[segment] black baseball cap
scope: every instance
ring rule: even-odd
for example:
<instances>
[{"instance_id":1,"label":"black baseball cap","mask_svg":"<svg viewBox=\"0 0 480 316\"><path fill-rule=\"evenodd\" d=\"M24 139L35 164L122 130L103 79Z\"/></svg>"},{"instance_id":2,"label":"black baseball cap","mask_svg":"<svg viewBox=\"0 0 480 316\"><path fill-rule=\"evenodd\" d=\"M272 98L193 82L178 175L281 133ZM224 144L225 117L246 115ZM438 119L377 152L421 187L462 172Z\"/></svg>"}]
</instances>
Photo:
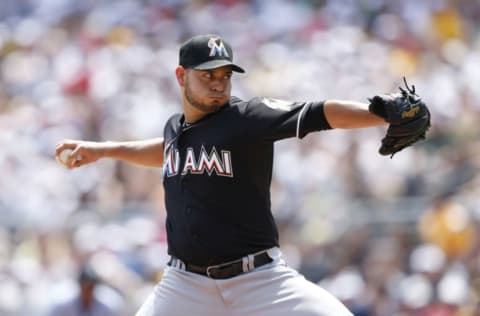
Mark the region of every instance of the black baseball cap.
<instances>
[{"instance_id":1,"label":"black baseball cap","mask_svg":"<svg viewBox=\"0 0 480 316\"><path fill-rule=\"evenodd\" d=\"M191 38L182 44L179 54L179 65L188 68L203 70L213 69L228 65L231 66L233 71L244 73L244 69L233 63L233 52L230 44L217 35L210 34L206 35L199 35Z\"/></svg>"}]
</instances>

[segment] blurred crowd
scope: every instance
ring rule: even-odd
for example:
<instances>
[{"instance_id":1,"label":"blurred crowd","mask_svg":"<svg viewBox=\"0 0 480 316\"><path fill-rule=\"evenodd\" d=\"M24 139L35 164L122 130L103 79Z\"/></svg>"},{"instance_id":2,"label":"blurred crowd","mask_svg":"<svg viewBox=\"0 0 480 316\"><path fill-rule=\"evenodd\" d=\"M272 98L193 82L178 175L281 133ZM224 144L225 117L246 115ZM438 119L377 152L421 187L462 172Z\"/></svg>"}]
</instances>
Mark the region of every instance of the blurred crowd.
<instances>
[{"instance_id":1,"label":"blurred crowd","mask_svg":"<svg viewBox=\"0 0 480 316\"><path fill-rule=\"evenodd\" d=\"M289 100L350 99L364 101L376 94L394 92L406 76L432 110L432 127L426 140L388 159L376 153L385 128L327 131L307 136L303 141L288 140L277 143L271 204L281 233L281 245L288 263L341 299L357 316L480 315L480 179L478 172L480 161L480 10L479 0L304 0L300 1L220 0L216 1L152 0L21 0L0 2L0 246L0 316L47 315L61 316L61 306L79 294L78 272L87 263L100 279L94 293L115 315L132 315L161 277L167 260L161 171L105 160L70 172L53 159L55 144L63 138L93 140L131 140L161 136L167 117L180 110L180 95L174 76L180 42L197 33L217 33L229 40L234 48L236 62L246 68L247 74L233 77L233 94L246 99L259 95Z\"/></svg>"}]
</instances>

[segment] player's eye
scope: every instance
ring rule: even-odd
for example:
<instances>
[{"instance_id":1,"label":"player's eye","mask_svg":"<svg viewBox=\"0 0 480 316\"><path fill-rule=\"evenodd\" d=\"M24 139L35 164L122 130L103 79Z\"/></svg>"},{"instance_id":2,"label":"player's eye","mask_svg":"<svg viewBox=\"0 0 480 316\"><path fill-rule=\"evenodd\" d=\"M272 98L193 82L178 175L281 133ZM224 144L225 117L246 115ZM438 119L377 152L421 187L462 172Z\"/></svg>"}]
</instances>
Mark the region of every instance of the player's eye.
<instances>
[{"instance_id":1,"label":"player's eye","mask_svg":"<svg viewBox=\"0 0 480 316\"><path fill-rule=\"evenodd\" d=\"M227 73L224 77L224 79L230 79L232 77L232 73Z\"/></svg>"},{"instance_id":2,"label":"player's eye","mask_svg":"<svg viewBox=\"0 0 480 316\"><path fill-rule=\"evenodd\" d=\"M209 72L205 72L203 76L207 79L211 79L212 78L212 74Z\"/></svg>"}]
</instances>

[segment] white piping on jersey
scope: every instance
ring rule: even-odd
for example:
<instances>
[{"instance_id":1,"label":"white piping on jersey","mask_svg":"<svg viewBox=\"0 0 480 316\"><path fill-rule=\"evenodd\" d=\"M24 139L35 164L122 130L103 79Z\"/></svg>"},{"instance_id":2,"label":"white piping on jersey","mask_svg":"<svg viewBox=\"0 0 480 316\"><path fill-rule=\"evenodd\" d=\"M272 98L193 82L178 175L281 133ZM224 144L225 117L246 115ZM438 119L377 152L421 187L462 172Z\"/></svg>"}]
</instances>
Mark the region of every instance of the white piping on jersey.
<instances>
[{"instance_id":1,"label":"white piping on jersey","mask_svg":"<svg viewBox=\"0 0 480 316\"><path fill-rule=\"evenodd\" d=\"M191 124L185 127L181 128L181 132L174 136L164 147L164 154L165 156L169 148L173 143L181 134L182 133L187 130L193 127L195 125Z\"/></svg>"},{"instance_id":2,"label":"white piping on jersey","mask_svg":"<svg viewBox=\"0 0 480 316\"><path fill-rule=\"evenodd\" d=\"M307 107L307 103L305 103L302 108L297 118L296 136L298 138L300 138L300 122L304 112Z\"/></svg>"},{"instance_id":3,"label":"white piping on jersey","mask_svg":"<svg viewBox=\"0 0 480 316\"><path fill-rule=\"evenodd\" d=\"M188 125L182 128L182 132L183 132L190 129L194 127L194 126L195 125L191 124L189 125Z\"/></svg>"}]
</instances>

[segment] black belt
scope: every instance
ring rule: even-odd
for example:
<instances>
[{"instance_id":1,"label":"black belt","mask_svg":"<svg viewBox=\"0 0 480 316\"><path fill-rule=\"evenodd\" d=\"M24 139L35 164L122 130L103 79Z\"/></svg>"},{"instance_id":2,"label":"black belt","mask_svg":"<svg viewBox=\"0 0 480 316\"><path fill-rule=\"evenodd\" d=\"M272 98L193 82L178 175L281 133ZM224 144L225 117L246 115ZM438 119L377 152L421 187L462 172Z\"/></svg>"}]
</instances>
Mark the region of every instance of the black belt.
<instances>
[{"instance_id":1,"label":"black belt","mask_svg":"<svg viewBox=\"0 0 480 316\"><path fill-rule=\"evenodd\" d=\"M252 255L233 261L211 266L198 266L193 264L185 263L176 257L172 256L167 266L173 266L194 273L206 276L213 279L226 279L234 277L274 261L265 251L260 253Z\"/></svg>"}]
</instances>

